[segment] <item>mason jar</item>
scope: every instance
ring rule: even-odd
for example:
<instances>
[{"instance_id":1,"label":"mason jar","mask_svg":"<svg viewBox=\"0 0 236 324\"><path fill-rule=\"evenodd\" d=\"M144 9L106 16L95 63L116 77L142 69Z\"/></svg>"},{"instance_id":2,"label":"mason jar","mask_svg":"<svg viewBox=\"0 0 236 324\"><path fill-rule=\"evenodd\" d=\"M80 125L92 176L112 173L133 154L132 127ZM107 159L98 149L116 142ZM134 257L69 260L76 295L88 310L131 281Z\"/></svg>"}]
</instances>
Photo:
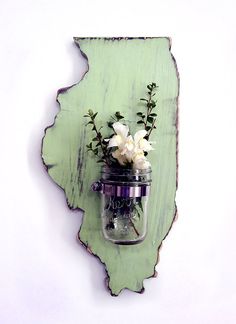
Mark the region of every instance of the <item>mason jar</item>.
<instances>
[{"instance_id":1,"label":"mason jar","mask_svg":"<svg viewBox=\"0 0 236 324\"><path fill-rule=\"evenodd\" d=\"M127 245L130 244L136 244L144 240L147 232L147 206L151 183L151 168L145 169L136 169L112 168L105 166L102 169L101 178L99 188L101 195L101 206L102 228L103 234L106 239L114 243Z\"/></svg>"}]
</instances>

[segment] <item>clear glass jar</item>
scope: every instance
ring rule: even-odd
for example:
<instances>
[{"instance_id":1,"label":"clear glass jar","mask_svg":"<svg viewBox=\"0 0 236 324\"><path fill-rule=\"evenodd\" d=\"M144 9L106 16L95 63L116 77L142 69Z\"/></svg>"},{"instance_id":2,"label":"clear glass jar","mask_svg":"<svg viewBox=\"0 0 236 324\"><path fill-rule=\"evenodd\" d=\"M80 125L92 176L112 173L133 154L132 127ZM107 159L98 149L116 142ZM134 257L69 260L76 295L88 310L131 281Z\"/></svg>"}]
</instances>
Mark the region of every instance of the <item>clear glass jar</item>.
<instances>
[{"instance_id":1,"label":"clear glass jar","mask_svg":"<svg viewBox=\"0 0 236 324\"><path fill-rule=\"evenodd\" d=\"M100 183L101 200L101 206L102 226L104 237L111 242L118 244L136 244L144 240L147 230L147 205L151 182L151 168L145 169L144 170L138 169L110 168L106 166L102 168L102 175Z\"/></svg>"}]
</instances>

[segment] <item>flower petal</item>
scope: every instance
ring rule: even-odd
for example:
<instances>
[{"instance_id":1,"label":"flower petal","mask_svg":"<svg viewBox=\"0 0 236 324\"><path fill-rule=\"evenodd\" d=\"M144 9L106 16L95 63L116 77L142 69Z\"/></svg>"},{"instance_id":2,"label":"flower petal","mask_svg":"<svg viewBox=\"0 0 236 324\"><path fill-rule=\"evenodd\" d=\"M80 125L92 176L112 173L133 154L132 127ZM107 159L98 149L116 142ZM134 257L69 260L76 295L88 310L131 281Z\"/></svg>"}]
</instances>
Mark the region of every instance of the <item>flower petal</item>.
<instances>
[{"instance_id":1,"label":"flower petal","mask_svg":"<svg viewBox=\"0 0 236 324\"><path fill-rule=\"evenodd\" d=\"M108 148L111 147L119 146L122 142L122 139L120 135L114 135L109 141Z\"/></svg>"},{"instance_id":2,"label":"flower petal","mask_svg":"<svg viewBox=\"0 0 236 324\"><path fill-rule=\"evenodd\" d=\"M129 135L126 140L125 147L126 147L128 151L133 151L134 149L134 141L131 135Z\"/></svg>"},{"instance_id":3,"label":"flower petal","mask_svg":"<svg viewBox=\"0 0 236 324\"><path fill-rule=\"evenodd\" d=\"M139 142L140 140L141 139L145 137L147 133L147 131L145 130L140 130L136 132L134 136L134 139L135 143Z\"/></svg>"},{"instance_id":4,"label":"flower petal","mask_svg":"<svg viewBox=\"0 0 236 324\"><path fill-rule=\"evenodd\" d=\"M125 156L127 160L127 161L131 163L132 162L133 154L132 152L127 152L125 155Z\"/></svg>"},{"instance_id":5,"label":"flower petal","mask_svg":"<svg viewBox=\"0 0 236 324\"><path fill-rule=\"evenodd\" d=\"M113 122L113 129L115 130L116 134L121 136L125 138L127 137L129 131L129 127L119 122L115 122L114 124Z\"/></svg>"},{"instance_id":6,"label":"flower petal","mask_svg":"<svg viewBox=\"0 0 236 324\"><path fill-rule=\"evenodd\" d=\"M151 146L150 142L149 142L145 139L141 139L139 142L139 148L146 152L151 151L149 150L153 150L155 149Z\"/></svg>"},{"instance_id":7,"label":"flower petal","mask_svg":"<svg viewBox=\"0 0 236 324\"><path fill-rule=\"evenodd\" d=\"M133 164L133 168L140 169L146 169L150 167L151 166L150 162L146 159L147 158L143 156L142 158L136 158Z\"/></svg>"},{"instance_id":8,"label":"flower petal","mask_svg":"<svg viewBox=\"0 0 236 324\"><path fill-rule=\"evenodd\" d=\"M125 164L127 161L126 157L123 155L121 155L121 153L119 149L117 150L113 152L112 151L112 155L115 159L119 160L118 161L121 165L125 165Z\"/></svg>"},{"instance_id":9,"label":"flower petal","mask_svg":"<svg viewBox=\"0 0 236 324\"><path fill-rule=\"evenodd\" d=\"M135 165L134 163L133 167L135 168L142 169L146 169L150 167L151 165L149 161L145 160L141 160Z\"/></svg>"},{"instance_id":10,"label":"flower petal","mask_svg":"<svg viewBox=\"0 0 236 324\"><path fill-rule=\"evenodd\" d=\"M134 163L139 160L144 159L146 159L144 155L144 152L140 150L135 154L133 155L132 159Z\"/></svg>"}]
</instances>

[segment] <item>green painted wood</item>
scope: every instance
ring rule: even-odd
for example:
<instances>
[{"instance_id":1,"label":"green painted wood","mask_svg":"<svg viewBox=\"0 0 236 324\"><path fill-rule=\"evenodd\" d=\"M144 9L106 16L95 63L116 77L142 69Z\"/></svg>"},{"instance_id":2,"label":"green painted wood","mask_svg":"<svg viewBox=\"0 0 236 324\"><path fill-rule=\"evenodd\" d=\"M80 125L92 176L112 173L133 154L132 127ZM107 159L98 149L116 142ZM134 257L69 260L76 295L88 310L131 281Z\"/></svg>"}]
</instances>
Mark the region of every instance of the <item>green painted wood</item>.
<instances>
[{"instance_id":1,"label":"green painted wood","mask_svg":"<svg viewBox=\"0 0 236 324\"><path fill-rule=\"evenodd\" d=\"M80 208L85 211L78 237L82 244L87 248L89 252L97 256L105 266L108 277L107 283L112 295L118 295L122 289L127 288L136 292L143 292L143 279L155 276L155 266L157 262L159 247L172 225L176 212L175 202L177 165L176 161L177 135L176 119L179 83L176 65L170 50L170 42L169 38L123 39L85 38L74 38L75 42L83 55L87 58L89 69L80 82L66 89L59 90L57 98L60 108L54 124L46 129L42 150L42 157L50 176L65 192L69 207L74 209ZM152 190L149 205L148 235L145 240L140 244L129 246L119 246L104 240L101 229L100 206L99 195L90 190L91 183L99 178L100 167L86 150L85 146L91 138L91 130L85 127L85 118L82 117L89 108L99 112L97 119L102 124L114 112L118 110L125 114L132 126L132 132L136 131L136 112L140 110L141 103L138 99L145 95L146 85L155 81L159 86L157 97L158 101L158 127L150 139L156 141L155 150L148 155L152 164L153 176Z\"/></svg>"}]
</instances>

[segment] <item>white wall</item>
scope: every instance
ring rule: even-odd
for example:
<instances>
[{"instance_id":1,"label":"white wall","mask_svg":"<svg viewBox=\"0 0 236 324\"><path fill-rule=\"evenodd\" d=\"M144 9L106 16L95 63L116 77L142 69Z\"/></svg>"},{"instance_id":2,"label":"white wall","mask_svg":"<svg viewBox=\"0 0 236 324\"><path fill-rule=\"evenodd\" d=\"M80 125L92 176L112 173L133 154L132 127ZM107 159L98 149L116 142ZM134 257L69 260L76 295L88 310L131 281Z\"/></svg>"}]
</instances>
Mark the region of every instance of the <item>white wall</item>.
<instances>
[{"instance_id":1,"label":"white wall","mask_svg":"<svg viewBox=\"0 0 236 324\"><path fill-rule=\"evenodd\" d=\"M143 1L75 0L60 1L32 0L2 0L0 6L0 47L1 149L0 188L1 192L0 243L0 324L65 324L110 323L211 324L236 323L236 241L235 237L236 217L235 199L236 179L235 129L236 119L235 107L236 41L235 5L233 0L220 1L216 0ZM79 213L68 210L63 193L50 179L43 168L40 157L40 146L44 128L51 123L58 109L55 99L57 89L77 82L86 66L73 43L72 36L171 36L173 42L172 51L177 61L181 79L179 152L179 188L177 196L179 218L162 246L160 262L157 267L158 279L145 280L146 291L142 296L125 290L118 298L111 297L104 287L104 269L97 259L87 254L75 239L81 220Z\"/></svg>"}]
</instances>

